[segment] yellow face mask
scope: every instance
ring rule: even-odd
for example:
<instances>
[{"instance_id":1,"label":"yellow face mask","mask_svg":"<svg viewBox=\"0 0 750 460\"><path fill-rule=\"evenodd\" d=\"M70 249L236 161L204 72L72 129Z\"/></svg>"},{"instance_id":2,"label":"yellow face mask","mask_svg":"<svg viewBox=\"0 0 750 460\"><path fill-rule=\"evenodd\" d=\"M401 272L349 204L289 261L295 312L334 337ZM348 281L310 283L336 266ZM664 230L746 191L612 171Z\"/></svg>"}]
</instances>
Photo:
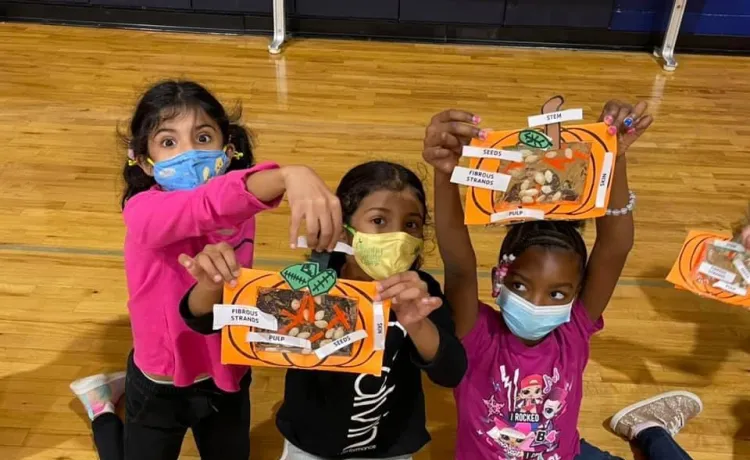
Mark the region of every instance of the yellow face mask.
<instances>
[{"instance_id":1,"label":"yellow face mask","mask_svg":"<svg viewBox=\"0 0 750 460\"><path fill-rule=\"evenodd\" d=\"M349 227L347 228L353 235L352 245L356 262L364 272L375 280L382 280L409 270L423 250L424 241L404 232L396 232L375 234L358 232Z\"/></svg>"}]
</instances>

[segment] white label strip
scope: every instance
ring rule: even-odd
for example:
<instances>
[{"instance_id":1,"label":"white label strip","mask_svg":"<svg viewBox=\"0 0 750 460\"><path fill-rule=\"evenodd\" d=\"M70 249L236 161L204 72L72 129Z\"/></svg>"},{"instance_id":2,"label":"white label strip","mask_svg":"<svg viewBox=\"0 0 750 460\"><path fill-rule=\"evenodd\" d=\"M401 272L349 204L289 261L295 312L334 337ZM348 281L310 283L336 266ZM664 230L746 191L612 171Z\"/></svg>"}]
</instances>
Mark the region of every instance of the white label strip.
<instances>
[{"instance_id":1,"label":"white label strip","mask_svg":"<svg viewBox=\"0 0 750 460\"><path fill-rule=\"evenodd\" d=\"M724 269L713 265L707 262L702 262L699 267L699 272L712 278L717 279L726 283L733 283L737 275Z\"/></svg>"},{"instance_id":2,"label":"white label strip","mask_svg":"<svg viewBox=\"0 0 750 460\"><path fill-rule=\"evenodd\" d=\"M611 152L605 152L604 159L601 172L599 177L595 205L598 208L604 208L605 206L606 194L614 162L614 154Z\"/></svg>"},{"instance_id":3,"label":"white label strip","mask_svg":"<svg viewBox=\"0 0 750 460\"><path fill-rule=\"evenodd\" d=\"M333 252L338 252L345 253L350 255L354 255L354 251L352 247L345 243L341 242L337 242ZM299 236L297 242L297 248L308 248L307 241L305 236Z\"/></svg>"},{"instance_id":4,"label":"white label strip","mask_svg":"<svg viewBox=\"0 0 750 460\"><path fill-rule=\"evenodd\" d=\"M492 214L490 218L491 223L495 223L513 220L543 220L545 216L544 211L537 209L532 209L523 208L495 213Z\"/></svg>"},{"instance_id":5,"label":"white label strip","mask_svg":"<svg viewBox=\"0 0 750 460\"><path fill-rule=\"evenodd\" d=\"M745 282L750 284L750 271L741 259L735 257L733 261L733 265L735 266Z\"/></svg>"},{"instance_id":6,"label":"white label strip","mask_svg":"<svg viewBox=\"0 0 750 460\"><path fill-rule=\"evenodd\" d=\"M714 240L712 244L717 247L731 251L740 253L744 253L745 249L743 245L735 242L729 241L718 240Z\"/></svg>"},{"instance_id":7,"label":"white label strip","mask_svg":"<svg viewBox=\"0 0 750 460\"><path fill-rule=\"evenodd\" d=\"M480 147L464 146L462 150L462 156L472 158L487 158L496 159L514 162L523 162L523 156L520 151L516 151L504 150Z\"/></svg>"},{"instance_id":8,"label":"white label strip","mask_svg":"<svg viewBox=\"0 0 750 460\"><path fill-rule=\"evenodd\" d=\"M451 182L454 183L472 187L488 189L504 192L508 187L511 177L510 175L485 171L457 166L454 169L451 178Z\"/></svg>"},{"instance_id":9,"label":"white label strip","mask_svg":"<svg viewBox=\"0 0 750 460\"><path fill-rule=\"evenodd\" d=\"M355 342L365 339L368 335L365 330L357 330L336 340L331 343L317 349L315 353L318 359L322 359L342 348Z\"/></svg>"},{"instance_id":10,"label":"white label strip","mask_svg":"<svg viewBox=\"0 0 750 460\"><path fill-rule=\"evenodd\" d=\"M279 330L277 320L274 316L263 312L259 309L253 306L216 304L213 308L214 317L213 326L214 331L229 325L236 326L246 326L273 331Z\"/></svg>"},{"instance_id":11,"label":"white label strip","mask_svg":"<svg viewBox=\"0 0 750 460\"><path fill-rule=\"evenodd\" d=\"M580 109L572 109L527 117L529 127L533 127L556 123L579 120L583 120L583 111Z\"/></svg>"},{"instance_id":12,"label":"white label strip","mask_svg":"<svg viewBox=\"0 0 750 460\"><path fill-rule=\"evenodd\" d=\"M384 350L385 348L386 327L382 302L373 302L374 329L375 333L374 340L374 350Z\"/></svg>"},{"instance_id":13,"label":"white label strip","mask_svg":"<svg viewBox=\"0 0 750 460\"><path fill-rule=\"evenodd\" d=\"M307 349L311 349L311 343L309 340L291 336L269 333L248 332L246 336L246 342L250 343L254 343L258 342L279 345L289 347L293 347Z\"/></svg>"},{"instance_id":14,"label":"white label strip","mask_svg":"<svg viewBox=\"0 0 750 460\"><path fill-rule=\"evenodd\" d=\"M712 286L718 288L736 295L743 296L747 296L747 289L741 287L735 284L726 283L722 281L715 282Z\"/></svg>"}]
</instances>

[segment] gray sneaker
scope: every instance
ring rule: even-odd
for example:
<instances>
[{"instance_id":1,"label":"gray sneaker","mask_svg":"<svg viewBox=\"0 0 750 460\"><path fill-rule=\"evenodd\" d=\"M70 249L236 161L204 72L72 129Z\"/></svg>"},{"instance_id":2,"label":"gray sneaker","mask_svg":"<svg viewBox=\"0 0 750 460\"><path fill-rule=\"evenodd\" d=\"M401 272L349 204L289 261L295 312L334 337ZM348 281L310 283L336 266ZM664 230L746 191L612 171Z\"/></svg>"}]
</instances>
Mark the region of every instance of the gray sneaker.
<instances>
[{"instance_id":1,"label":"gray sneaker","mask_svg":"<svg viewBox=\"0 0 750 460\"><path fill-rule=\"evenodd\" d=\"M611 430L621 436L631 440L635 437L634 428L644 425L661 427L668 431L672 436L676 435L685 425L688 421L698 415L703 409L702 401L698 396L690 392L682 391L674 391L661 394L634 404L623 409L613 416L610 425Z\"/></svg>"}]
</instances>

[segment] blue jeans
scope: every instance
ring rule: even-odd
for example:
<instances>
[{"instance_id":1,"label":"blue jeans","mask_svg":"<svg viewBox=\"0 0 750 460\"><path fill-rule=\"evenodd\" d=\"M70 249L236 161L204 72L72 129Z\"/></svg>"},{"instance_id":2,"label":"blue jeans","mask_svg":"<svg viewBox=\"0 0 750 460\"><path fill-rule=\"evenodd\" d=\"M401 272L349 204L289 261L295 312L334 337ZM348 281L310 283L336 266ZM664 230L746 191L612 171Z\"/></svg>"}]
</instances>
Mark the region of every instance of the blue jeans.
<instances>
[{"instance_id":1,"label":"blue jeans","mask_svg":"<svg viewBox=\"0 0 750 460\"><path fill-rule=\"evenodd\" d=\"M691 457L680 447L669 433L664 428L654 427L643 430L635 439L634 443L649 460L691 460ZM575 460L624 460L599 449L583 440L581 440L581 450Z\"/></svg>"}]
</instances>

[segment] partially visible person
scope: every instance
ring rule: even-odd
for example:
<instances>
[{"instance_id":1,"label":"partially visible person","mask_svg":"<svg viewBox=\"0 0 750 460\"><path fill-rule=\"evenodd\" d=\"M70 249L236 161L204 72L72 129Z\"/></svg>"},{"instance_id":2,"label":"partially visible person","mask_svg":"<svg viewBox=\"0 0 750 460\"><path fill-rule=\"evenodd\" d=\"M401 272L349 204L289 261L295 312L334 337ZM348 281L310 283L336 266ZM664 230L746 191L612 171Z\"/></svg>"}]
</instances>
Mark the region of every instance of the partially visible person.
<instances>
[{"instance_id":1,"label":"partially visible person","mask_svg":"<svg viewBox=\"0 0 750 460\"><path fill-rule=\"evenodd\" d=\"M221 364L219 337L200 334L188 328L179 313L180 300L195 282L178 262L179 254L197 255L207 244L225 244L233 248L237 266L251 267L255 242L255 214L277 207L285 193L291 208L290 243L295 244L300 224L304 219L309 245L319 250L332 250L341 231L341 210L338 200L312 170L304 166L283 166L268 162L255 165L250 134L207 89L191 81L164 81L153 86L140 97L126 134L127 156L123 155L125 188L122 201L126 232L124 252L134 350L128 358L126 374L121 373L88 377L70 384L92 419L95 443L101 460L177 460L187 428L192 430L202 460L247 460L249 456L250 403L248 389L252 378L248 368ZM114 406L125 390L125 427L114 413Z\"/></svg>"}]
</instances>

